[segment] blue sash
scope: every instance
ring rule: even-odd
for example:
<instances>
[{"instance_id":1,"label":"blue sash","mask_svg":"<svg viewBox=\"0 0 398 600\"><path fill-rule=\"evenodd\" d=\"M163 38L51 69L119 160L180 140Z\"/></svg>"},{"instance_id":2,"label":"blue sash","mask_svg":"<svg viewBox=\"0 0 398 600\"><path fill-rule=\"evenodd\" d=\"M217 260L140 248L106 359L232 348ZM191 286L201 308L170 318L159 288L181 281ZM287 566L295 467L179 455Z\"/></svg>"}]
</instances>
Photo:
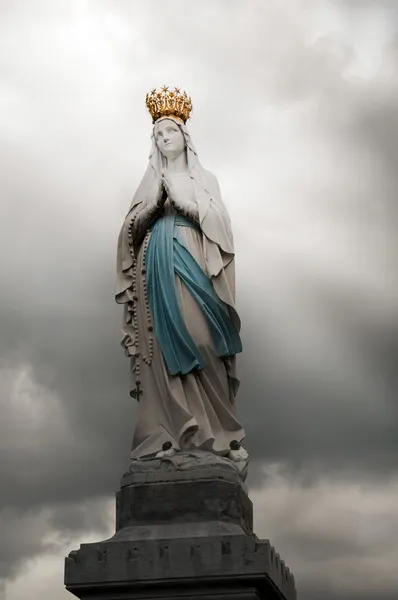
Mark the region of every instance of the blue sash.
<instances>
[{"instance_id":1,"label":"blue sash","mask_svg":"<svg viewBox=\"0 0 398 600\"><path fill-rule=\"evenodd\" d=\"M153 225L146 255L147 286L148 298L154 325L154 332L163 354L170 375L182 375L205 367L206 363L198 348L189 333L182 316L175 284L175 274L177 274L187 287L205 315L210 327L216 352L219 357L231 356L242 351L242 347L239 333L230 318L227 305L219 299L210 280L190 253L178 233L178 226L199 227L185 217L169 215L159 219Z\"/></svg>"}]
</instances>

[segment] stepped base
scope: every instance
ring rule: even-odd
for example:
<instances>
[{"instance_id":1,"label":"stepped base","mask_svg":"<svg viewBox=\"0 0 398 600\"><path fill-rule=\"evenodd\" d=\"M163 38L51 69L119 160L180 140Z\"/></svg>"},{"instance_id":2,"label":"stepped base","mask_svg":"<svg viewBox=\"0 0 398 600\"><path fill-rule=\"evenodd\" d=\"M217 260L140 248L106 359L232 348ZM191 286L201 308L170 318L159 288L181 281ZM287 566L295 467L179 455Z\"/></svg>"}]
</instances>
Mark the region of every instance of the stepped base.
<instances>
[{"instance_id":1,"label":"stepped base","mask_svg":"<svg viewBox=\"0 0 398 600\"><path fill-rule=\"evenodd\" d=\"M168 473L163 472L149 482L139 473L129 473L123 477L121 490L117 493L116 514L116 534L111 538L102 542L81 545L80 550L71 552L65 561L65 585L68 590L83 600L136 600L158 598L171 600L175 598L213 600L221 600L232 597L236 600L296 600L294 577L267 540L258 540L252 530L252 506L239 475L225 469L210 471L197 469L193 480L188 472L177 474L172 470Z\"/></svg>"}]
</instances>

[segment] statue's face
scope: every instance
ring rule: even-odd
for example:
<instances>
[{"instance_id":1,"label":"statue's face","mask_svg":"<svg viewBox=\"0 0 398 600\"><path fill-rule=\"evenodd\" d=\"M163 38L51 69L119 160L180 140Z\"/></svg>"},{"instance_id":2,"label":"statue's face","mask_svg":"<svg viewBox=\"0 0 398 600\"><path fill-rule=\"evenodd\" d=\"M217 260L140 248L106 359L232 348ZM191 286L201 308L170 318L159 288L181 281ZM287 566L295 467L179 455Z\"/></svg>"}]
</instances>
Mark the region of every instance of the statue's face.
<instances>
[{"instance_id":1,"label":"statue's face","mask_svg":"<svg viewBox=\"0 0 398 600\"><path fill-rule=\"evenodd\" d=\"M185 151L185 140L182 131L174 121L170 119L164 119L155 124L155 137L157 145L161 153L167 158L176 158Z\"/></svg>"}]
</instances>

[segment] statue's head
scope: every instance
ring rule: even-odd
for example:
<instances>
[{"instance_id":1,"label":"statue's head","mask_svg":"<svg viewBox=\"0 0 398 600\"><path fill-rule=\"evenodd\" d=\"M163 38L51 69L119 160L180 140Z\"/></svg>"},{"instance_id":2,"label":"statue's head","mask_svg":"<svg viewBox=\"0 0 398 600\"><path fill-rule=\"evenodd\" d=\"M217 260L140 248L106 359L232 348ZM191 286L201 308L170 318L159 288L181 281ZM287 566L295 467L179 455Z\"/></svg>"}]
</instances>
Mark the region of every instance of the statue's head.
<instances>
[{"instance_id":1,"label":"statue's head","mask_svg":"<svg viewBox=\"0 0 398 600\"><path fill-rule=\"evenodd\" d=\"M211 202L218 205L220 212L226 212L220 193L217 182L212 174L203 168L201 164L186 124L192 112L192 102L185 92L181 92L177 87L172 90L165 86L159 90L155 89L146 95L146 105L152 120L153 126L151 140L151 147L148 159L148 165L140 184L135 193L128 212L141 202L149 202L153 195L153 190L158 188L162 170L177 158L181 156L182 160L177 163L177 170L181 167L183 162L187 169L182 168L181 171L187 171L192 179L195 198L200 211L201 225L210 209ZM228 224L227 238L220 242L221 246L227 254L233 254L233 245ZM212 231L208 237L214 241L219 234Z\"/></svg>"},{"instance_id":2,"label":"statue's head","mask_svg":"<svg viewBox=\"0 0 398 600\"><path fill-rule=\"evenodd\" d=\"M181 92L179 88L175 88L171 91L168 86L164 86L159 90L153 89L146 97L146 105L154 123L154 128L153 133L156 145L162 155L166 158L176 158L184 152L186 147L186 135L184 125L189 118L192 110L192 102L185 92Z\"/></svg>"},{"instance_id":3,"label":"statue's head","mask_svg":"<svg viewBox=\"0 0 398 600\"><path fill-rule=\"evenodd\" d=\"M172 158L174 159L181 155L185 150L186 146L185 139L182 131L177 122L173 119L167 117L158 120L154 126L154 135L157 146L162 155L166 158Z\"/></svg>"}]
</instances>

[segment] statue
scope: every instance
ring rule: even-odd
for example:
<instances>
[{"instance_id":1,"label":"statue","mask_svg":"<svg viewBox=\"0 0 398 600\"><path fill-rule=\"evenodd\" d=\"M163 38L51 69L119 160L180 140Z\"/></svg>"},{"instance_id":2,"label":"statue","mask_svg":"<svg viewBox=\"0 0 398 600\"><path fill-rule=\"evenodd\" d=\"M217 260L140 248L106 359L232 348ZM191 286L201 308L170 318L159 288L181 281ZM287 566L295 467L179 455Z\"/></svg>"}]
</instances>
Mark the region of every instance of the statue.
<instances>
[{"instance_id":1,"label":"statue","mask_svg":"<svg viewBox=\"0 0 398 600\"><path fill-rule=\"evenodd\" d=\"M239 383L236 372L236 355L242 351L240 336L240 320L235 308L234 251L230 219L222 200L216 177L201 166L186 125L192 109L191 99L177 88L171 91L165 86L159 91L153 90L145 99L153 121L152 144L148 167L136 192L120 232L118 243L116 301L124 306L123 338L121 344L131 361L132 382L130 395L138 401L137 413L130 458L136 460L169 459L178 452L208 453L247 465L248 454L240 445L245 433L236 415L235 399Z\"/></svg>"},{"instance_id":2,"label":"statue","mask_svg":"<svg viewBox=\"0 0 398 600\"><path fill-rule=\"evenodd\" d=\"M235 398L239 383L235 369L236 354L242 351L239 318L234 305L234 251L230 220L222 200L216 178L201 166L185 124L193 108L187 94L165 87L147 95L147 105L153 120L152 146L148 167L134 197L120 232L118 244L116 301L124 306L123 347L131 362L132 383L130 395L138 401L130 463L116 494L116 532L106 540L83 544L65 559L65 588L82 600L105 598L192 598L192 589L197 589L197 599L214 598L217 585L224 598L247 598L296 600L294 578L268 540L259 540L253 530L253 509L245 482L249 458L241 443L245 434L236 414Z\"/></svg>"}]
</instances>

